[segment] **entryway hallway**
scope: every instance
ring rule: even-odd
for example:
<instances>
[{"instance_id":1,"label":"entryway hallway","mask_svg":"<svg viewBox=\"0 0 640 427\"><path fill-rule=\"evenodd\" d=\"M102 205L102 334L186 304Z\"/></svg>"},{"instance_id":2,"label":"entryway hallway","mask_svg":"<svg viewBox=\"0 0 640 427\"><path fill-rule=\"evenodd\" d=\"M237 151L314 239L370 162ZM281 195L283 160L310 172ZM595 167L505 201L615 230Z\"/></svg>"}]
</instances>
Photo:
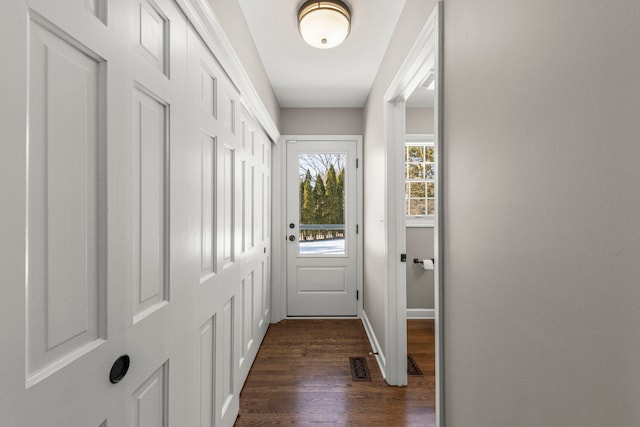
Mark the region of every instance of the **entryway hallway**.
<instances>
[{"instance_id":1,"label":"entryway hallway","mask_svg":"<svg viewBox=\"0 0 640 427\"><path fill-rule=\"evenodd\" d=\"M435 369L434 320L408 320L408 350L422 371L423 376L409 376L408 387L391 387L385 383L374 358L363 325L359 319L333 320L286 320L270 326L240 396L240 411L235 426L255 426L282 425L305 426L320 424L359 426L435 426ZM365 357L371 376L371 381L352 381L349 357Z\"/></svg>"}]
</instances>

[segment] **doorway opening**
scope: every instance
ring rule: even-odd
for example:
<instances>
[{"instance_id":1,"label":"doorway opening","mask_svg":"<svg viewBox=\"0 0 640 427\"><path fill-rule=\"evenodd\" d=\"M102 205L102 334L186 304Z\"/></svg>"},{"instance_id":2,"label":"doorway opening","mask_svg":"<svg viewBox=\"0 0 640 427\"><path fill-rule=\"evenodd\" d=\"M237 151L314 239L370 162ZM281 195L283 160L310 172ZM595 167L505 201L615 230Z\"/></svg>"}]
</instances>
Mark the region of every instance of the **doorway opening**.
<instances>
[{"instance_id":1,"label":"doorway opening","mask_svg":"<svg viewBox=\"0 0 640 427\"><path fill-rule=\"evenodd\" d=\"M407 268L413 268L413 259L407 259L407 225L431 226L433 231L433 315L435 319L436 415L436 425L441 425L443 403L442 386L442 344L443 340L442 309L442 245L443 241L442 186L442 114L442 1L438 3L385 94L385 118L387 145L387 191L389 203L387 211L389 225L387 229L388 253L387 301L388 359L388 371L387 382L392 385L403 386L407 384ZM432 97L433 118L432 133L423 128L417 135L407 136L412 104L425 95ZM431 267L431 258L424 254L425 258L416 257L420 268ZM430 119L424 110L418 121L423 125Z\"/></svg>"},{"instance_id":2,"label":"doorway opening","mask_svg":"<svg viewBox=\"0 0 640 427\"><path fill-rule=\"evenodd\" d=\"M282 136L279 155L281 177L280 188L274 188L274 201L280 198L280 204L286 206L280 217L280 224L273 224L282 236L279 247L283 260L279 266L280 278L274 285L274 312L279 313L279 319L297 317L359 317L362 309L362 174L360 164L362 145L362 136Z\"/></svg>"}]
</instances>

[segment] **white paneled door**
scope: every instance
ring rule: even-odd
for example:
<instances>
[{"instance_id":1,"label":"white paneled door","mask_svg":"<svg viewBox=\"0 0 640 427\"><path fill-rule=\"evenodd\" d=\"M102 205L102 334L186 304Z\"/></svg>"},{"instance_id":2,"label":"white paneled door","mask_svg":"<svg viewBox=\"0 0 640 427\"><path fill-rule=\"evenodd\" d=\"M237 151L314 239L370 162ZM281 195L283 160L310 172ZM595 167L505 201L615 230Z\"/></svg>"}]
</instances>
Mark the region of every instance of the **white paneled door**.
<instances>
[{"instance_id":1,"label":"white paneled door","mask_svg":"<svg viewBox=\"0 0 640 427\"><path fill-rule=\"evenodd\" d=\"M189 199L189 222L194 225L189 235L197 236L193 250L197 255L195 283L191 290L191 310L189 314L188 387L187 425L200 427L233 425L239 408L239 394L269 323L270 307L270 238L269 234L270 208L266 200L270 183L270 143L240 103L240 96L210 51L193 29L189 29L187 36L189 98L196 107L190 121L190 134L187 155L191 166L188 173L190 185L185 190Z\"/></svg>"},{"instance_id":2,"label":"white paneled door","mask_svg":"<svg viewBox=\"0 0 640 427\"><path fill-rule=\"evenodd\" d=\"M3 12L2 26L16 45L14 57L7 64L5 78L17 77L7 96L15 102L14 118L2 129L9 137L3 144L2 164L11 164L11 176L3 175L1 185L10 198L3 203L2 229L12 228L3 238L3 253L10 244L11 257L19 257L19 263L2 257L3 286L13 290L3 297L3 317L2 356L2 403L3 426L163 426L178 423L185 404L175 397L184 380L186 354L184 337L180 330L186 295L177 285L182 277L172 269L171 252L185 250L177 236L184 231L173 226L170 212L181 197L171 198L171 185L179 185L179 179L170 180L172 145L184 136L184 127L169 125L180 122L179 96L185 60L179 37L171 37L171 33L186 33L186 24L175 5L168 1L62 1L33 0L11 2ZM176 173L184 166L176 164Z\"/></svg>"},{"instance_id":3,"label":"white paneled door","mask_svg":"<svg viewBox=\"0 0 640 427\"><path fill-rule=\"evenodd\" d=\"M358 230L357 139L342 138L324 139L287 140L287 316L356 316L358 312L357 268L358 264Z\"/></svg>"},{"instance_id":4,"label":"white paneled door","mask_svg":"<svg viewBox=\"0 0 640 427\"><path fill-rule=\"evenodd\" d=\"M267 327L270 305L269 231L270 143L241 104L239 93L173 0L23 0L2 4L0 48L4 58L1 91L2 142L0 149L2 216L0 223L0 269L3 289L0 301L0 424L4 426L103 427L232 426L238 411L239 393Z\"/></svg>"}]
</instances>

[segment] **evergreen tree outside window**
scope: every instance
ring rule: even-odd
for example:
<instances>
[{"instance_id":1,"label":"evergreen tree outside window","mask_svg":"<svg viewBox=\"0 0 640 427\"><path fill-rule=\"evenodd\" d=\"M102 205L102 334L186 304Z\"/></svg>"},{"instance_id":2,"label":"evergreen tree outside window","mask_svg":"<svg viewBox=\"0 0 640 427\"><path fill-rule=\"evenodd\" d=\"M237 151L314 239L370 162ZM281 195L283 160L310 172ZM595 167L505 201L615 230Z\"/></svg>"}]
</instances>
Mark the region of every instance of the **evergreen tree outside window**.
<instances>
[{"instance_id":1,"label":"evergreen tree outside window","mask_svg":"<svg viewBox=\"0 0 640 427\"><path fill-rule=\"evenodd\" d=\"M299 186L300 190L299 203L300 208L299 241L299 249L301 254L330 254L334 255L345 254L345 168L346 157L345 153L300 153L299 158Z\"/></svg>"},{"instance_id":2,"label":"evergreen tree outside window","mask_svg":"<svg viewBox=\"0 0 640 427\"><path fill-rule=\"evenodd\" d=\"M333 165L330 165L327 175L325 186L325 190L324 223L329 224L336 224L340 223L338 219L340 213L343 209L339 204L339 199L337 177Z\"/></svg>"},{"instance_id":3,"label":"evergreen tree outside window","mask_svg":"<svg viewBox=\"0 0 640 427\"><path fill-rule=\"evenodd\" d=\"M301 199L300 222L306 224L311 224L315 220L316 202L314 191L312 185L312 177L309 169L307 168L304 181L301 182Z\"/></svg>"},{"instance_id":4,"label":"evergreen tree outside window","mask_svg":"<svg viewBox=\"0 0 640 427\"><path fill-rule=\"evenodd\" d=\"M343 166L337 178L337 182L338 190L337 189L338 196L338 200L337 205L343 208L339 210L337 221L338 224L344 224L344 198L345 170Z\"/></svg>"},{"instance_id":5,"label":"evergreen tree outside window","mask_svg":"<svg viewBox=\"0 0 640 427\"><path fill-rule=\"evenodd\" d=\"M316 178L315 189L314 187L315 210L315 216L314 221L310 224L323 224L325 217L327 213L325 209L326 201L326 192L324 182L322 176L318 175Z\"/></svg>"}]
</instances>

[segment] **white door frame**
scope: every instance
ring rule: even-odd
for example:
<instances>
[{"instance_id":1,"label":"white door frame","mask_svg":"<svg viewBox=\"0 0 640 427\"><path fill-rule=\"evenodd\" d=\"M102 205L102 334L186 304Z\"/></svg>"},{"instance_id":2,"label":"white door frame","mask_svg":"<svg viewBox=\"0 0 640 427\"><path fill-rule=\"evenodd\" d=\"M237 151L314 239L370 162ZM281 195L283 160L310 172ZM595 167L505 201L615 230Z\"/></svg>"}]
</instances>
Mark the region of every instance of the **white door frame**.
<instances>
[{"instance_id":1,"label":"white door frame","mask_svg":"<svg viewBox=\"0 0 640 427\"><path fill-rule=\"evenodd\" d=\"M406 243L404 201L404 181L405 102L413 92L431 73L435 74L434 136L436 149L436 210L434 244L435 251L434 281L436 357L436 408L437 426L442 425L443 415L443 314L442 309L443 295L442 291L443 281L443 226L442 119L443 106L442 85L442 34L443 2L440 0L422 30L384 96L384 107L387 144L387 217L389 226L387 228L387 249L388 275L386 279L387 309L386 333L387 339L387 382L392 385L402 386L407 384L406 365L407 344L406 331L406 264L400 261L400 254L405 252Z\"/></svg>"},{"instance_id":2,"label":"white door frame","mask_svg":"<svg viewBox=\"0 0 640 427\"><path fill-rule=\"evenodd\" d=\"M356 141L358 162L360 166L356 169L357 189L357 222L359 229L357 236L357 289L359 293L359 298L357 304L357 318L361 318L363 307L363 188L363 164L362 160L363 146L363 139L361 135L281 135L278 144L273 146L272 165L272 299L271 322L276 323L288 317L286 308L287 298L287 245L288 232L286 226L286 157L287 141L318 141L351 140Z\"/></svg>"}]
</instances>

